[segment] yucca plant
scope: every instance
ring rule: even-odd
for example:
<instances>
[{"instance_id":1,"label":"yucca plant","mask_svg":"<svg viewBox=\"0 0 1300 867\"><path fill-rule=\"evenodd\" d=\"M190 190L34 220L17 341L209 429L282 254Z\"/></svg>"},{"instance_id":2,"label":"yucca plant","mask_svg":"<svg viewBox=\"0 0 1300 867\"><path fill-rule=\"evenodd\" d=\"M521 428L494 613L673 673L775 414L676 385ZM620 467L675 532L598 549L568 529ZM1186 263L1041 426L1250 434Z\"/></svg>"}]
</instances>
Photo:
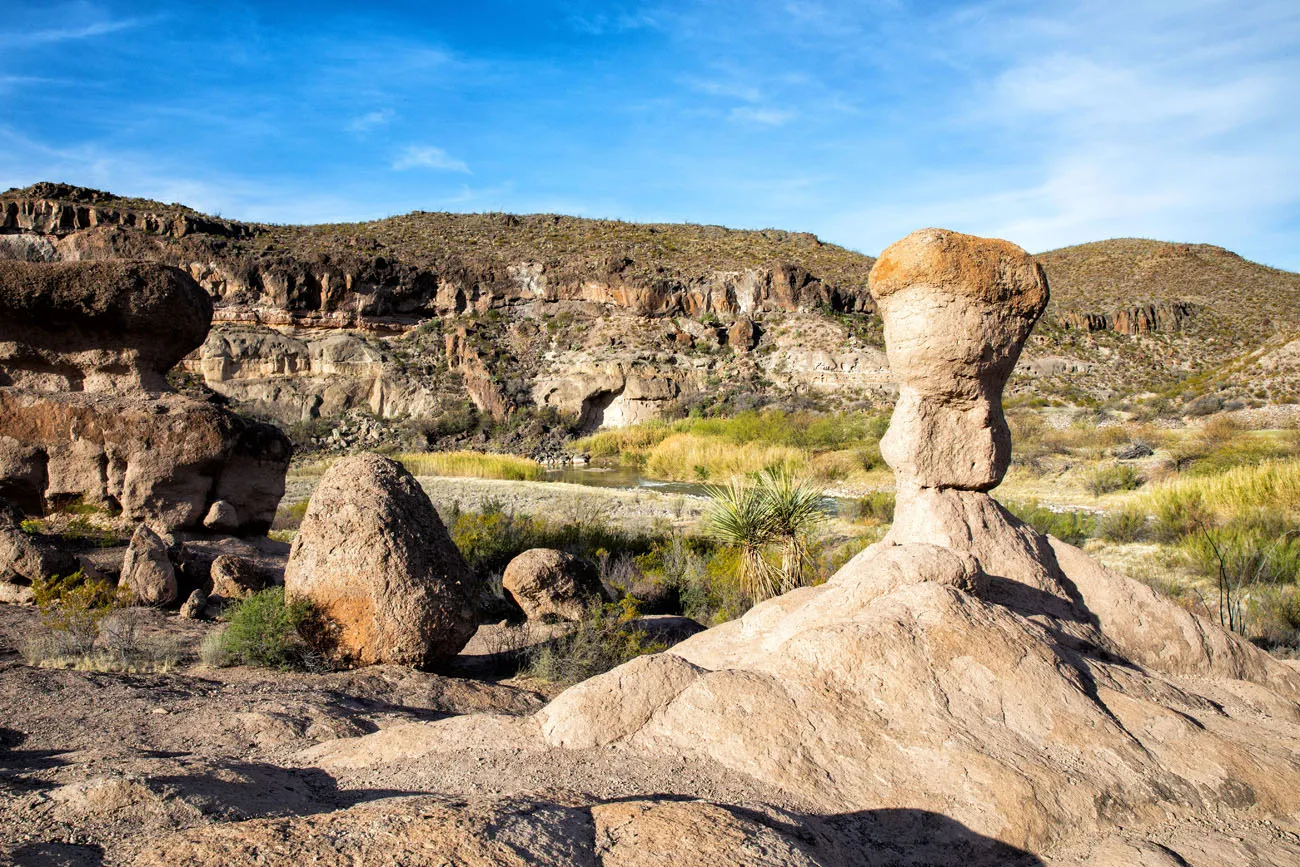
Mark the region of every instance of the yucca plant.
<instances>
[{"instance_id":1,"label":"yucca plant","mask_svg":"<svg viewBox=\"0 0 1300 867\"><path fill-rule=\"evenodd\" d=\"M738 580L744 591L756 602L810 583L815 569L812 545L816 529L826 518L822 503L824 492L783 465L776 465L752 477L740 477L723 486L709 488L712 504L706 519L710 533L722 543L737 548L740 554ZM775 548L781 565L774 566L768 554Z\"/></svg>"},{"instance_id":2,"label":"yucca plant","mask_svg":"<svg viewBox=\"0 0 1300 867\"><path fill-rule=\"evenodd\" d=\"M781 465L767 468L759 477L758 487L767 500L773 526L774 540L781 552L780 589L782 593L809 584L815 567L812 545L816 530L827 519L823 506L824 490L795 475L788 466Z\"/></svg>"},{"instance_id":3,"label":"yucca plant","mask_svg":"<svg viewBox=\"0 0 1300 867\"><path fill-rule=\"evenodd\" d=\"M731 479L727 485L707 488L712 502L706 517L708 532L722 543L736 548L740 553L737 578L742 589L755 603L771 597L778 593L779 571L767 560L767 550L776 539L776 527L769 499L757 483L745 477Z\"/></svg>"}]
</instances>

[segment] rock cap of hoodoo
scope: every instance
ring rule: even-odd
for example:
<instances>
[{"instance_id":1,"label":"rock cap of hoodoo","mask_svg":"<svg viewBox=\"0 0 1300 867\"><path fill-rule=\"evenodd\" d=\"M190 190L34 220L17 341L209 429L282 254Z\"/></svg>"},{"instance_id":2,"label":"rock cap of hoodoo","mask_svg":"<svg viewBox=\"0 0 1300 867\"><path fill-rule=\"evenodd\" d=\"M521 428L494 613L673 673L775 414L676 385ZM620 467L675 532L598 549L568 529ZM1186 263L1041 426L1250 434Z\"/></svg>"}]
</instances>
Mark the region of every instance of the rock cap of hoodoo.
<instances>
[{"instance_id":1,"label":"rock cap of hoodoo","mask_svg":"<svg viewBox=\"0 0 1300 867\"><path fill-rule=\"evenodd\" d=\"M923 229L886 248L870 274L870 287L883 321L890 368L900 388L890 428L881 443L882 455L896 473L900 491L922 488L951 488L986 491L999 484L1009 464L1011 441L1001 405L1002 391L1029 333L1046 306L1049 294L1046 276L1032 257L1010 242L975 237L940 229Z\"/></svg>"},{"instance_id":2,"label":"rock cap of hoodoo","mask_svg":"<svg viewBox=\"0 0 1300 867\"><path fill-rule=\"evenodd\" d=\"M1049 292L1046 277L1040 265L1023 249L1008 241L969 235L938 228L929 228L916 231L886 248L871 270L869 280L871 294L877 302L904 289L920 286L992 304L1009 305L1015 312L1037 318L1046 306Z\"/></svg>"},{"instance_id":3,"label":"rock cap of hoodoo","mask_svg":"<svg viewBox=\"0 0 1300 867\"><path fill-rule=\"evenodd\" d=\"M381 455L366 453L338 460L324 475L312 498L292 547L284 577L286 597L309 599L326 619L331 634L321 636L339 658L355 664L391 663L426 668L459 652L477 629L471 573L420 485L403 466Z\"/></svg>"}]
</instances>

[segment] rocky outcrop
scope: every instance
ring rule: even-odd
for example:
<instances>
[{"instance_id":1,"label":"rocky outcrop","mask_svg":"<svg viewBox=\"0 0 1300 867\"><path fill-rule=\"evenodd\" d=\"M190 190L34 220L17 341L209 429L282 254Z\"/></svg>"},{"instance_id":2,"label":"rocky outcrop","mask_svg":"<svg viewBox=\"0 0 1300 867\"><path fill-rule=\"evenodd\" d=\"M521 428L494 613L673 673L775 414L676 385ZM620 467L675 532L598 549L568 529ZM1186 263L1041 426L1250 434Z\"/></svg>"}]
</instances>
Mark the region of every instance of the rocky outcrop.
<instances>
[{"instance_id":1,"label":"rocky outcrop","mask_svg":"<svg viewBox=\"0 0 1300 867\"><path fill-rule=\"evenodd\" d=\"M0 261L0 385L50 392L81 392L166 391L165 373L205 339L212 316L212 302L180 271L155 265L131 263L64 263L38 265Z\"/></svg>"},{"instance_id":2,"label":"rocky outcrop","mask_svg":"<svg viewBox=\"0 0 1300 867\"><path fill-rule=\"evenodd\" d=\"M533 620L551 617L567 620L580 620L589 607L606 602L608 598L595 568L588 562L562 551L538 548L524 551L511 560L504 571L502 582L504 590L509 593L528 618Z\"/></svg>"},{"instance_id":3,"label":"rocky outcrop","mask_svg":"<svg viewBox=\"0 0 1300 867\"><path fill-rule=\"evenodd\" d=\"M79 498L123 511L129 519L151 521L165 529L198 527L214 501L223 500L234 508L242 531L263 532L270 526L282 489L291 447L285 437L271 426L249 422L224 409L172 393L164 378L168 368L203 341L212 312L210 299L183 273L163 266L134 263L31 264L0 261L0 490L7 490L26 510L38 512L62 499Z\"/></svg>"},{"instance_id":4,"label":"rocky outcrop","mask_svg":"<svg viewBox=\"0 0 1300 867\"><path fill-rule=\"evenodd\" d=\"M477 627L473 601L477 595L469 570L420 485L400 464L372 453L341 459L327 472L314 492L292 547L284 577L286 598L309 600L326 623L318 639L336 657L355 664L391 663L426 668L460 651Z\"/></svg>"},{"instance_id":5,"label":"rocky outcrop","mask_svg":"<svg viewBox=\"0 0 1300 867\"><path fill-rule=\"evenodd\" d=\"M1090 332L1111 331L1128 335L1134 335L1155 332L1169 332L1182 330L1194 316L1194 307L1190 303L1174 302L1162 302L1119 309L1106 313L1093 313L1064 311L1055 315L1064 328Z\"/></svg>"},{"instance_id":6,"label":"rocky outcrop","mask_svg":"<svg viewBox=\"0 0 1300 867\"><path fill-rule=\"evenodd\" d=\"M169 605L176 601L178 594L177 578L166 543L144 523L137 527L126 552L122 568L121 585L129 591L133 603L139 605Z\"/></svg>"},{"instance_id":7,"label":"rocky outcrop","mask_svg":"<svg viewBox=\"0 0 1300 867\"><path fill-rule=\"evenodd\" d=\"M1152 851L1145 837L1157 839L1174 863L1197 863L1202 843L1188 828L1213 829L1266 821L1291 829L1300 806L1300 674L1235 636L1015 519L987 493L1005 473L1008 441L999 405L1003 386L1027 335L1047 301L1047 285L1034 260L1010 244L931 229L913 234L884 252L872 277L901 394L883 451L899 479L895 522L886 537L854 558L824 585L791 591L655 656L640 658L565 691L529 721L466 718L404 730L377 734L316 748L305 756L329 769L440 755L509 731L510 750L622 750L626 756L711 761L836 819L834 833L852 840L857 856L828 862L878 863L1035 863L1010 854L1093 853L1095 864L1116 863L1112 854ZM911 834L937 815L974 835L952 849L915 850L884 814L911 815ZM1289 864L1289 850L1226 846L1208 864Z\"/></svg>"},{"instance_id":8,"label":"rocky outcrop","mask_svg":"<svg viewBox=\"0 0 1300 867\"><path fill-rule=\"evenodd\" d=\"M77 570L79 564L72 555L45 544L24 532L17 518L4 502L0 500L0 602L15 603L27 603L33 601L32 587L37 581L55 576L68 576Z\"/></svg>"}]
</instances>

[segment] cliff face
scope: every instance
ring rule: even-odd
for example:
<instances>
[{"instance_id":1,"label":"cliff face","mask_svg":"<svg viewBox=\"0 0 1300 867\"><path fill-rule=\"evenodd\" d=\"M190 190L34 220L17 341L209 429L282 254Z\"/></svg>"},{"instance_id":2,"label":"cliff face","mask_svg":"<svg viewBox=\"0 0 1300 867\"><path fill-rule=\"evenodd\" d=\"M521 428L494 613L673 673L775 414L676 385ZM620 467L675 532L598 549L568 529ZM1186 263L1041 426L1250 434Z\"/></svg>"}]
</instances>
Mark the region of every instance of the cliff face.
<instances>
[{"instance_id":1,"label":"cliff face","mask_svg":"<svg viewBox=\"0 0 1300 867\"><path fill-rule=\"evenodd\" d=\"M1064 328L1091 332L1110 331L1128 335L1136 335L1159 331L1181 331L1194 314L1192 304L1183 302L1166 302L1125 308L1105 313L1082 313L1065 311L1058 314L1058 319Z\"/></svg>"},{"instance_id":2,"label":"cliff face","mask_svg":"<svg viewBox=\"0 0 1300 867\"><path fill-rule=\"evenodd\" d=\"M435 418L453 404L472 401L480 414L500 421L522 408L558 411L591 426L636 422L737 393L773 398L807 393L833 405L891 399L879 320L866 286L872 259L799 233L735 231L713 226L647 225L543 215L415 213L370 223L311 226L256 225L209 217L188 209L53 183L0 194L0 258L32 261L145 260L180 267L207 292L214 306L212 333L181 365L237 404L285 423L335 417L356 409L383 417ZM1041 255L1055 298L1010 391L1098 397L1165 388L1179 377L1241 356L1270 335L1295 325L1300 277L1249 263L1216 247L1113 240Z\"/></svg>"}]
</instances>

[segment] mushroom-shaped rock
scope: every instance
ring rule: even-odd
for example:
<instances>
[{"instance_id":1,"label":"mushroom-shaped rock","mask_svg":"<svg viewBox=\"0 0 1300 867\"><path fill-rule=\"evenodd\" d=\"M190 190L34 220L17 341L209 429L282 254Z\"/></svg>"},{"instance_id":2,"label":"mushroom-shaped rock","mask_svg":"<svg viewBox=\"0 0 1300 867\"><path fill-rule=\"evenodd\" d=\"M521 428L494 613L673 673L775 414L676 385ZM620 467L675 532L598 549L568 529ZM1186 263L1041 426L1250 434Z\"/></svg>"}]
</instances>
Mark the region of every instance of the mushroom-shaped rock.
<instances>
[{"instance_id":1,"label":"mushroom-shaped rock","mask_svg":"<svg viewBox=\"0 0 1300 867\"><path fill-rule=\"evenodd\" d=\"M341 459L328 470L312 497L290 553L285 573L286 597L310 600L328 623L329 634L319 637L335 656L355 664L391 663L427 668L459 652L477 628L473 600L476 594L469 570L419 483L400 464L378 455L363 454Z\"/></svg>"},{"instance_id":2,"label":"mushroom-shaped rock","mask_svg":"<svg viewBox=\"0 0 1300 867\"><path fill-rule=\"evenodd\" d=\"M1007 241L974 237L940 229L919 230L885 249L870 273L870 288L884 323L888 359L901 390L890 427L881 444L882 454L895 471L900 488L919 486L987 491L1001 482L1010 458L1010 435L1001 407L1001 394L1028 334L1048 303L1048 285L1043 271L1027 253Z\"/></svg>"},{"instance_id":3,"label":"mushroom-shaped rock","mask_svg":"<svg viewBox=\"0 0 1300 867\"><path fill-rule=\"evenodd\" d=\"M542 548L528 549L516 556L506 567L502 580L503 586L524 612L529 619L541 619L549 616L570 620L580 620L588 606L605 602L608 598L596 570L587 561L562 551Z\"/></svg>"},{"instance_id":4,"label":"mushroom-shaped rock","mask_svg":"<svg viewBox=\"0 0 1300 867\"><path fill-rule=\"evenodd\" d=\"M131 538L123 563L121 581L130 592L133 603L140 605L169 605L178 598L178 586L174 568L170 559L167 546L161 537L146 525L140 524Z\"/></svg>"}]
</instances>

